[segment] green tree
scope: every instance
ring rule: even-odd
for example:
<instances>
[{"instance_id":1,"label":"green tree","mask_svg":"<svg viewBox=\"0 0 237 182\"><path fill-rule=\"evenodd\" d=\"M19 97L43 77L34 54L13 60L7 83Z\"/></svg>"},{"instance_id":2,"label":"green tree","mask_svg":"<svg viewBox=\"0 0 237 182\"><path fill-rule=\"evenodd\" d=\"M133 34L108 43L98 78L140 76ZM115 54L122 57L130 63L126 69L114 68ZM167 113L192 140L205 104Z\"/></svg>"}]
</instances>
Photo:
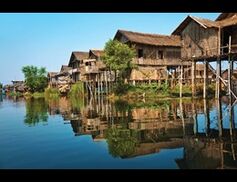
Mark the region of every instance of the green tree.
<instances>
[{"instance_id":1,"label":"green tree","mask_svg":"<svg viewBox=\"0 0 237 182\"><path fill-rule=\"evenodd\" d=\"M47 78L46 73L47 75L46 69L44 67L38 68L34 66L24 66L22 69L23 74L24 72L25 79L25 83L28 88L30 92L43 92L46 87L47 87Z\"/></svg>"},{"instance_id":2,"label":"green tree","mask_svg":"<svg viewBox=\"0 0 237 182\"><path fill-rule=\"evenodd\" d=\"M116 40L112 40L110 39L106 44L104 50L105 53L103 57L102 55L102 59L105 64L110 70L115 72L115 76L117 71L119 72L118 79L119 77L119 81L121 81L125 80L129 76L132 69L136 67L135 66L132 62L132 58L134 58L136 54L136 52L134 48L131 48L127 45L120 42Z\"/></svg>"}]
</instances>

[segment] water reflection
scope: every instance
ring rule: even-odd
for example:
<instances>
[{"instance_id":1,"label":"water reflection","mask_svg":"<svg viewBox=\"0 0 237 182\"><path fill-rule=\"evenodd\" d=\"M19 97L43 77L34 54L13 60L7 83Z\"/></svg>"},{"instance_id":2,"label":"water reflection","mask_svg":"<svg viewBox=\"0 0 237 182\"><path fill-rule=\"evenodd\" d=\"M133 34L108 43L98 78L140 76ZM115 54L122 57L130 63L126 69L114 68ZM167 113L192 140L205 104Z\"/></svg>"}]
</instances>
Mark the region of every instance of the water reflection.
<instances>
[{"instance_id":1,"label":"water reflection","mask_svg":"<svg viewBox=\"0 0 237 182\"><path fill-rule=\"evenodd\" d=\"M47 104L44 99L27 99L25 104L26 108L26 113L24 121L24 123L30 126L33 126L40 122L47 122L48 118L47 108Z\"/></svg>"},{"instance_id":2,"label":"water reflection","mask_svg":"<svg viewBox=\"0 0 237 182\"><path fill-rule=\"evenodd\" d=\"M44 99L30 100L26 100L26 113L24 122L28 125L33 126L37 123L42 122L46 122L50 115L60 115L64 118L65 124L70 124L73 132L76 136L87 135L91 135L93 142L106 141L108 145L108 149L111 156L124 159L158 153L162 150L167 149L172 149L183 148L183 156L174 160L179 168L186 168L190 169L197 168L237 168L236 153L237 155L236 134L237 131L235 127L236 117L234 113L237 108L231 98L225 97L220 101L216 100L199 100L183 99L157 100L127 101L121 100L114 102L108 100L104 98L97 98L97 100L81 98L72 99L72 100L63 97L57 100L51 100L45 101Z\"/></svg>"},{"instance_id":3,"label":"water reflection","mask_svg":"<svg viewBox=\"0 0 237 182\"><path fill-rule=\"evenodd\" d=\"M121 101L111 102L105 99L95 100L90 100L87 104L84 99L75 107L71 103L71 107L67 107L67 113L62 109L63 104L57 109L63 116L66 120L70 120L70 123L76 136L90 134L94 141L107 140L109 153L115 157L127 158L132 157L156 153L163 149L184 148L184 154L182 159L176 159L177 165L181 168L237 168L236 157L236 135L234 110L233 103L224 97L223 101L207 100L174 100L135 102ZM50 110L56 106L50 105Z\"/></svg>"}]
</instances>

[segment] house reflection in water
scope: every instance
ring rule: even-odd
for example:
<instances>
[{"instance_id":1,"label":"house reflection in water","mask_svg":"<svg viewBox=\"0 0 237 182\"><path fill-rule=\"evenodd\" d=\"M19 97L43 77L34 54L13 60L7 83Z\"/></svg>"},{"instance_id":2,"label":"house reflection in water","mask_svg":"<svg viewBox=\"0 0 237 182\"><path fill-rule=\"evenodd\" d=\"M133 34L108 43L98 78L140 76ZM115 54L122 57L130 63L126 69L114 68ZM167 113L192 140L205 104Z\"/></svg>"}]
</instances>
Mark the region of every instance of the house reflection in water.
<instances>
[{"instance_id":1,"label":"house reflection in water","mask_svg":"<svg viewBox=\"0 0 237 182\"><path fill-rule=\"evenodd\" d=\"M221 102L216 100L217 115L218 123L218 129L212 129L210 126L210 122L208 122L209 112L205 113L205 109L203 114L207 115L206 120L206 132L198 132L197 130L195 136L184 136L184 155L182 159L177 159L176 162L180 168L187 169L237 169L237 159L236 161L237 153L237 129L235 128L234 107L230 104L234 104L232 102L228 103L227 107L228 107L229 114L227 119L229 123L229 127L224 129L223 124L224 119L225 121L225 116L222 115ZM226 100L224 97L224 103Z\"/></svg>"},{"instance_id":2,"label":"house reflection in water","mask_svg":"<svg viewBox=\"0 0 237 182\"><path fill-rule=\"evenodd\" d=\"M194 100L190 101L180 100L157 101L147 102L138 101L134 102L118 101L114 103L101 98L99 100L83 101L79 108L75 109L68 100L59 101L59 111L66 120L70 121L75 136L86 135L91 135L94 142L107 140L109 153L114 157L127 158L156 153L163 149L169 149L184 148L184 157L175 161L180 168L233 168L237 166L235 158L237 149L235 144L236 132L234 125L234 117L233 106L229 111L230 117L222 116L222 112L223 108L228 108L228 99L223 101L221 107L221 102L217 102L204 100ZM231 120L230 128L224 128L222 122L227 119Z\"/></svg>"}]
</instances>

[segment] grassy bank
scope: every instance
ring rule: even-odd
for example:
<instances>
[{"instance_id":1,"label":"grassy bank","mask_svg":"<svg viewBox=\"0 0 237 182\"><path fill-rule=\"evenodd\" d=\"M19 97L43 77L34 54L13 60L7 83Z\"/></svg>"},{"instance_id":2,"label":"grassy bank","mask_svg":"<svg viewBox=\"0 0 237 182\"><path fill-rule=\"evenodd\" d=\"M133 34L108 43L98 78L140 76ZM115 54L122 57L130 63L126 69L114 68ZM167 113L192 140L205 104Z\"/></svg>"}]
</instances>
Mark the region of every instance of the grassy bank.
<instances>
[{"instance_id":1,"label":"grassy bank","mask_svg":"<svg viewBox=\"0 0 237 182\"><path fill-rule=\"evenodd\" d=\"M113 94L110 95L110 98L114 98L115 99L119 98L130 99L142 99L167 98L175 98L179 97L180 92L180 88L179 85L175 86L174 88L170 88L166 83L159 85L155 83L151 83L153 84L140 84L135 86L128 84L118 84L114 87ZM191 97L192 95L192 90L190 85L183 85L182 89L182 93L183 97ZM215 84L210 84L207 89L208 97L212 97L214 95L215 91ZM203 85L201 84L197 84L196 87L196 96L198 97L202 97L203 91Z\"/></svg>"},{"instance_id":2,"label":"grassy bank","mask_svg":"<svg viewBox=\"0 0 237 182\"><path fill-rule=\"evenodd\" d=\"M58 89L52 88L46 88L44 92L36 92L32 93L28 92L24 93L24 97L27 98L36 98L34 99L41 98L52 99L56 99L60 97L60 93L59 93Z\"/></svg>"}]
</instances>

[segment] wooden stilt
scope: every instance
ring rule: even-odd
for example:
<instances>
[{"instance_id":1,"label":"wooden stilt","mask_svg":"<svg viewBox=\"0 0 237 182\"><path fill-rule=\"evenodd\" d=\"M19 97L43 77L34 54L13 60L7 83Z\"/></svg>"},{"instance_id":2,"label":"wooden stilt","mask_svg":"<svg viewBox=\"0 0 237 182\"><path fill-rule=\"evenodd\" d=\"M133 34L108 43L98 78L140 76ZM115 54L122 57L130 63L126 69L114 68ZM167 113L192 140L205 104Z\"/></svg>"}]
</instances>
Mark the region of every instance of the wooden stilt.
<instances>
[{"instance_id":1,"label":"wooden stilt","mask_svg":"<svg viewBox=\"0 0 237 182\"><path fill-rule=\"evenodd\" d=\"M232 88L231 78L232 72L232 66L230 57L231 49L231 36L229 36L229 40L228 55L228 93L230 97L232 94L231 92Z\"/></svg>"},{"instance_id":2,"label":"wooden stilt","mask_svg":"<svg viewBox=\"0 0 237 182\"><path fill-rule=\"evenodd\" d=\"M210 122L209 111L207 101L207 99L204 99L204 113L205 117L206 131L206 135L207 137L210 131Z\"/></svg>"},{"instance_id":3,"label":"wooden stilt","mask_svg":"<svg viewBox=\"0 0 237 182\"><path fill-rule=\"evenodd\" d=\"M192 76L191 74L192 78L192 97L195 97L196 93L196 84L195 86L196 78L196 63L193 59L192 64L191 70Z\"/></svg>"},{"instance_id":4,"label":"wooden stilt","mask_svg":"<svg viewBox=\"0 0 237 182\"><path fill-rule=\"evenodd\" d=\"M183 107L182 98L180 100L180 113L183 127L183 136L185 136L185 124L183 111Z\"/></svg>"},{"instance_id":5,"label":"wooden stilt","mask_svg":"<svg viewBox=\"0 0 237 182\"><path fill-rule=\"evenodd\" d=\"M180 99L182 96L182 92L183 78L183 65L181 65L180 68Z\"/></svg>"},{"instance_id":6,"label":"wooden stilt","mask_svg":"<svg viewBox=\"0 0 237 182\"><path fill-rule=\"evenodd\" d=\"M204 76L203 91L203 98L206 99L207 97L207 76L208 78L207 71L207 64L208 64L206 60L204 60Z\"/></svg>"},{"instance_id":7,"label":"wooden stilt","mask_svg":"<svg viewBox=\"0 0 237 182\"><path fill-rule=\"evenodd\" d=\"M133 81L133 85L135 86L136 85L136 81L134 79Z\"/></svg>"},{"instance_id":8,"label":"wooden stilt","mask_svg":"<svg viewBox=\"0 0 237 182\"><path fill-rule=\"evenodd\" d=\"M108 84L107 71L104 71L105 81L105 91L107 95L108 93Z\"/></svg>"},{"instance_id":9,"label":"wooden stilt","mask_svg":"<svg viewBox=\"0 0 237 182\"><path fill-rule=\"evenodd\" d=\"M222 122L222 109L221 102L218 98L218 100L216 100L217 114L218 121L219 135L221 138L222 134L223 127Z\"/></svg>"},{"instance_id":10,"label":"wooden stilt","mask_svg":"<svg viewBox=\"0 0 237 182\"><path fill-rule=\"evenodd\" d=\"M220 95L221 87L220 89L221 85L220 82L222 81L220 80L221 74L221 62L220 57L218 57L216 67L216 89L215 98L219 99Z\"/></svg>"},{"instance_id":11,"label":"wooden stilt","mask_svg":"<svg viewBox=\"0 0 237 182\"><path fill-rule=\"evenodd\" d=\"M101 86L100 90L102 97L104 92L103 86L103 82L104 78L103 77L103 73L100 73L100 78L101 76L100 80L101 79L100 87Z\"/></svg>"},{"instance_id":12,"label":"wooden stilt","mask_svg":"<svg viewBox=\"0 0 237 182\"><path fill-rule=\"evenodd\" d=\"M193 121L194 125L193 126L194 135L196 135L198 132L198 127L197 116L196 111L195 104L193 101L192 106L192 113Z\"/></svg>"}]
</instances>

